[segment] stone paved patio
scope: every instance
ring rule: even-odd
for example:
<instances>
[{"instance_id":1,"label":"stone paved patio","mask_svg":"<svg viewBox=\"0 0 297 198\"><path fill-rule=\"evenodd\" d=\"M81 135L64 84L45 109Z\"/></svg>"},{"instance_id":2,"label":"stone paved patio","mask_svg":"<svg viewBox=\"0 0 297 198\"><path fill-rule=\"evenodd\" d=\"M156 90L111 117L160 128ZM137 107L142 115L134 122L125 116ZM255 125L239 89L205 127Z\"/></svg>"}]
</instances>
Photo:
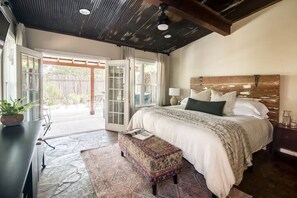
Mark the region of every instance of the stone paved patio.
<instances>
[{"instance_id":1,"label":"stone paved patio","mask_svg":"<svg viewBox=\"0 0 297 198\"><path fill-rule=\"evenodd\" d=\"M93 148L103 147L117 142L117 132L100 131L87 133L52 139L48 140L50 144L56 147L56 150L46 146L45 151L46 168L42 171L39 182L38 193L38 198L57 197L72 197L70 198L79 197L77 198L86 197L96 197L84 163L80 156L80 151Z\"/></svg>"},{"instance_id":2,"label":"stone paved patio","mask_svg":"<svg viewBox=\"0 0 297 198\"><path fill-rule=\"evenodd\" d=\"M45 139L49 139L66 136L76 134L101 130L105 128L105 120L103 116L103 111L102 107L97 107L94 115L90 115L90 108L83 104L79 104L77 105L71 105L56 107L52 107L47 111L45 111L45 115L46 113L50 114L51 120L52 121L51 130L45 135Z\"/></svg>"}]
</instances>

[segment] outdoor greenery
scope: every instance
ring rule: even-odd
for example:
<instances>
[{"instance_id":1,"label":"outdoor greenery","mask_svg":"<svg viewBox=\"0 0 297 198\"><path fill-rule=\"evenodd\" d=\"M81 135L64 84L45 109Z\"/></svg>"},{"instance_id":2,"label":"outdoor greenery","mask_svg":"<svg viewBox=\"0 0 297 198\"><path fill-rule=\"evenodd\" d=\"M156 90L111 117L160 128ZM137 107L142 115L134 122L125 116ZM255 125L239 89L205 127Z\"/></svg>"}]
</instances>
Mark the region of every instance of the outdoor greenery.
<instances>
[{"instance_id":1,"label":"outdoor greenery","mask_svg":"<svg viewBox=\"0 0 297 198\"><path fill-rule=\"evenodd\" d=\"M58 66L46 65L44 68L44 104L51 106L55 106L76 104L83 103L88 104L90 97L90 69L88 68L62 67ZM95 94L104 91L104 76L105 70L99 69L95 69Z\"/></svg>"},{"instance_id":2,"label":"outdoor greenery","mask_svg":"<svg viewBox=\"0 0 297 198\"><path fill-rule=\"evenodd\" d=\"M58 88L55 84L47 83L45 83L44 88L44 98L46 98L46 99L45 103L50 106L55 105L55 101L57 101L60 97L60 92Z\"/></svg>"},{"instance_id":3,"label":"outdoor greenery","mask_svg":"<svg viewBox=\"0 0 297 198\"><path fill-rule=\"evenodd\" d=\"M64 67L55 66L47 65L44 69L45 76L46 75L73 75L82 76L89 75L89 70L87 69L82 68Z\"/></svg>"},{"instance_id":4,"label":"outdoor greenery","mask_svg":"<svg viewBox=\"0 0 297 198\"><path fill-rule=\"evenodd\" d=\"M25 112L35 104L32 102L23 104L23 101L27 98L21 98L19 99L15 99L17 100L10 99L10 102L6 100L1 100L0 107L0 114L3 115L12 115L21 114Z\"/></svg>"}]
</instances>

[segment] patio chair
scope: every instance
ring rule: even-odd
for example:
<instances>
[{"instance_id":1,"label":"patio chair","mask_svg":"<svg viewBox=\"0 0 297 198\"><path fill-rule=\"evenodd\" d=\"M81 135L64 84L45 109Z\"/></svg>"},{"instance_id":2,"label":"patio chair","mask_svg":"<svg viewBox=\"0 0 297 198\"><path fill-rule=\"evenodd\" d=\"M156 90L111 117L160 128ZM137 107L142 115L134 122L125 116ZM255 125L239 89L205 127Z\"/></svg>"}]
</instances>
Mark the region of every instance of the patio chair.
<instances>
[{"instance_id":1,"label":"patio chair","mask_svg":"<svg viewBox=\"0 0 297 198\"><path fill-rule=\"evenodd\" d=\"M50 131L52 122L51 119L50 108L48 107L44 107L43 111L44 125L43 123L44 130L43 137L45 136L48 131ZM47 145L53 149L55 149L55 147L51 145L43 138L42 137L42 141L47 144Z\"/></svg>"}]
</instances>

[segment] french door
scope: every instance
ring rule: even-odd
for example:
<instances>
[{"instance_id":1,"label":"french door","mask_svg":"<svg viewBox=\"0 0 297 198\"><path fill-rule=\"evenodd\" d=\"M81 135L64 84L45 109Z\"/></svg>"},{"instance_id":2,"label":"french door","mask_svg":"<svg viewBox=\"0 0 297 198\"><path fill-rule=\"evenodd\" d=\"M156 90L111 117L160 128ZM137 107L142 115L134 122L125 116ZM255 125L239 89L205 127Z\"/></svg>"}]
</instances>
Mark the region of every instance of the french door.
<instances>
[{"instance_id":1,"label":"french door","mask_svg":"<svg viewBox=\"0 0 297 198\"><path fill-rule=\"evenodd\" d=\"M25 97L26 98L24 102L28 103L29 102L33 102L36 104L25 113L25 120L28 121L41 119L42 115L42 74L42 53L17 45L16 51L17 53L16 57L17 61L17 98L21 98Z\"/></svg>"},{"instance_id":2,"label":"french door","mask_svg":"<svg viewBox=\"0 0 297 198\"><path fill-rule=\"evenodd\" d=\"M105 128L108 130L117 131L121 131L126 130L129 120L129 71L130 73L129 66L129 60L110 60L112 61L107 61L106 66L106 82L105 117Z\"/></svg>"}]
</instances>

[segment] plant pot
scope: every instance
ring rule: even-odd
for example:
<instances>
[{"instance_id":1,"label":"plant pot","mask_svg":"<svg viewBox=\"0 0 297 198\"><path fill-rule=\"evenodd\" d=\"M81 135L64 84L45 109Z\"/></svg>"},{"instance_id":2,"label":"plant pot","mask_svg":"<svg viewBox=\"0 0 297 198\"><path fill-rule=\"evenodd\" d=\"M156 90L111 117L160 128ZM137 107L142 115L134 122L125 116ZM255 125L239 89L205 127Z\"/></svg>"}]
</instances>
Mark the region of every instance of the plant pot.
<instances>
[{"instance_id":1,"label":"plant pot","mask_svg":"<svg viewBox=\"0 0 297 198\"><path fill-rule=\"evenodd\" d=\"M1 123L4 125L9 126L14 126L18 125L23 122L24 118L24 115L22 114L17 114L13 115L2 115L1 119Z\"/></svg>"}]
</instances>

